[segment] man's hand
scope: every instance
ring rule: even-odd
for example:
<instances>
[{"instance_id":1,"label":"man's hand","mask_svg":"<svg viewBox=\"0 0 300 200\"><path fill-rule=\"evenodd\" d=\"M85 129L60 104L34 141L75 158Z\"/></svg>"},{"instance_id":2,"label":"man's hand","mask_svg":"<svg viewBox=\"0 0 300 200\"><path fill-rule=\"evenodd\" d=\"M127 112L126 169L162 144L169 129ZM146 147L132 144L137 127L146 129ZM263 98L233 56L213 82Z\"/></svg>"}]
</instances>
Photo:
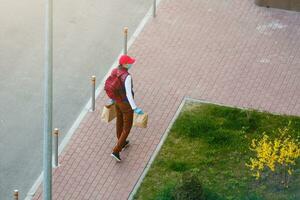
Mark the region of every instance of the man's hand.
<instances>
[{"instance_id":1,"label":"man's hand","mask_svg":"<svg viewBox=\"0 0 300 200\"><path fill-rule=\"evenodd\" d=\"M137 108L133 110L135 111L134 112L137 114L143 114L145 113L141 110L143 109Z\"/></svg>"},{"instance_id":2,"label":"man's hand","mask_svg":"<svg viewBox=\"0 0 300 200\"><path fill-rule=\"evenodd\" d=\"M108 105L111 105L115 103L116 102L112 99L110 99L108 103Z\"/></svg>"}]
</instances>

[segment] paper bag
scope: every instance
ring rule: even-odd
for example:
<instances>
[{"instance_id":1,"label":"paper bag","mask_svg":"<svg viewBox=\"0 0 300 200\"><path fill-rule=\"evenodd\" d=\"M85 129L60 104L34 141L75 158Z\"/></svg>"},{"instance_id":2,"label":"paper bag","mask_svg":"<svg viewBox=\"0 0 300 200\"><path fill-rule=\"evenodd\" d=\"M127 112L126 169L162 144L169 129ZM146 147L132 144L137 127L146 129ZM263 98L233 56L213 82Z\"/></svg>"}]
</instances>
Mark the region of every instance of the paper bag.
<instances>
[{"instance_id":1,"label":"paper bag","mask_svg":"<svg viewBox=\"0 0 300 200\"><path fill-rule=\"evenodd\" d=\"M101 117L102 121L107 122L109 122L113 120L116 116L115 104L110 104L112 105L108 105L104 106L103 111Z\"/></svg>"},{"instance_id":2,"label":"paper bag","mask_svg":"<svg viewBox=\"0 0 300 200\"><path fill-rule=\"evenodd\" d=\"M144 113L145 114L140 114L134 113L133 124L133 126L142 128L146 128L148 123L148 114Z\"/></svg>"}]
</instances>

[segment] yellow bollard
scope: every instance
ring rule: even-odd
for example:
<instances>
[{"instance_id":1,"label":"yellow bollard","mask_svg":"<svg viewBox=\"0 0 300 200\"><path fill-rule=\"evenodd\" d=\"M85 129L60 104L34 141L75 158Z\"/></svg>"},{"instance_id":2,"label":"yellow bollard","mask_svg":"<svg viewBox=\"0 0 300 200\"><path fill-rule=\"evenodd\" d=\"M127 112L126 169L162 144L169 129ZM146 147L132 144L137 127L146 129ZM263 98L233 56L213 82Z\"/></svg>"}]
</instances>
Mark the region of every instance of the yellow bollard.
<instances>
[{"instance_id":1,"label":"yellow bollard","mask_svg":"<svg viewBox=\"0 0 300 200\"><path fill-rule=\"evenodd\" d=\"M55 128L54 131L53 135L54 133L54 166L57 167L58 167L58 143L59 129L57 128Z\"/></svg>"}]
</instances>

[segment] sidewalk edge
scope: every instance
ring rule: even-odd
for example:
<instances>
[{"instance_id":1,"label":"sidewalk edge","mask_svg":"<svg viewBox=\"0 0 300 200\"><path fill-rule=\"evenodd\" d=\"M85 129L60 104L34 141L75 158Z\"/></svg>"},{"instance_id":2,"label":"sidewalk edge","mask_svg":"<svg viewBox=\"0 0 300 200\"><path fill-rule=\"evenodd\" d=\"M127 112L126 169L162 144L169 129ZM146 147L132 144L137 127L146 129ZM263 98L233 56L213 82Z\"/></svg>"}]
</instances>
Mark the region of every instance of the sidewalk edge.
<instances>
[{"instance_id":1,"label":"sidewalk edge","mask_svg":"<svg viewBox=\"0 0 300 200\"><path fill-rule=\"evenodd\" d=\"M177 110L167 128L162 136L160 141L147 164L138 180L130 194L128 198L128 200L133 200L134 196L136 193L148 172L151 166L159 152L168 136L170 132L170 130L178 117L182 110L182 109L187 102L193 102L206 104L211 103L217 105L224 105L222 104L215 103L200 99L196 99L185 96L181 102Z\"/></svg>"},{"instance_id":2,"label":"sidewalk edge","mask_svg":"<svg viewBox=\"0 0 300 200\"><path fill-rule=\"evenodd\" d=\"M134 196L141 185L150 168L156 157L163 145L166 139L170 132L170 130L176 120L181 112L183 107L187 102L191 102L203 104L212 104L220 106L224 106L246 110L250 110L254 108L237 106L220 103L209 101L202 99L197 99L186 96L183 99L176 112L168 126L154 152L151 156L144 169L143 172L136 183L128 198L126 199L131 200L133 200ZM271 113L276 115L280 115L282 114L276 113ZM260 112L265 112L262 110L257 110Z\"/></svg>"},{"instance_id":3,"label":"sidewalk edge","mask_svg":"<svg viewBox=\"0 0 300 200\"><path fill-rule=\"evenodd\" d=\"M128 198L128 200L133 200L133 198L140 186L149 170L151 166L159 152L163 145L166 139L169 134L171 128L181 112L183 107L189 99L185 97L184 97L176 112L168 126L161 139L155 150L147 164L143 172L135 185Z\"/></svg>"}]
</instances>

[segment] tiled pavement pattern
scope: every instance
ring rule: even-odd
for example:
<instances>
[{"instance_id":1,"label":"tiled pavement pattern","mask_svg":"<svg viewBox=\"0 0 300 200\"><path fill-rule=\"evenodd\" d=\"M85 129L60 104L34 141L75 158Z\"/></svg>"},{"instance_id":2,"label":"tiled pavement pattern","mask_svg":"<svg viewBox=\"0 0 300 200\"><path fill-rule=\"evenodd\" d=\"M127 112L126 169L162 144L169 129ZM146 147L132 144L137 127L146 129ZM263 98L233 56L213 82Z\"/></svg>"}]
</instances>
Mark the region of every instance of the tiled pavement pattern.
<instances>
[{"instance_id":1,"label":"tiled pavement pattern","mask_svg":"<svg viewBox=\"0 0 300 200\"><path fill-rule=\"evenodd\" d=\"M123 162L118 164L109 156L116 141L115 134L115 122L107 124L100 121L101 109L107 99L102 92L97 100L97 112L89 113L82 122L63 153L60 157L60 167L53 172L54 179L53 194L54 199L76 199L80 200L89 199L111 199L120 200L127 199L157 145L180 104L184 96L208 101L242 107L247 107L292 115L300 115L300 13L256 7L252 0L162 0L158 10L158 17L154 20L150 20L129 51L129 54L137 58L137 62L131 71L134 81L137 104L149 114L149 127L145 129L133 128L130 137L131 145L126 151L121 153ZM41 199L40 188L34 199Z\"/></svg>"}]
</instances>

